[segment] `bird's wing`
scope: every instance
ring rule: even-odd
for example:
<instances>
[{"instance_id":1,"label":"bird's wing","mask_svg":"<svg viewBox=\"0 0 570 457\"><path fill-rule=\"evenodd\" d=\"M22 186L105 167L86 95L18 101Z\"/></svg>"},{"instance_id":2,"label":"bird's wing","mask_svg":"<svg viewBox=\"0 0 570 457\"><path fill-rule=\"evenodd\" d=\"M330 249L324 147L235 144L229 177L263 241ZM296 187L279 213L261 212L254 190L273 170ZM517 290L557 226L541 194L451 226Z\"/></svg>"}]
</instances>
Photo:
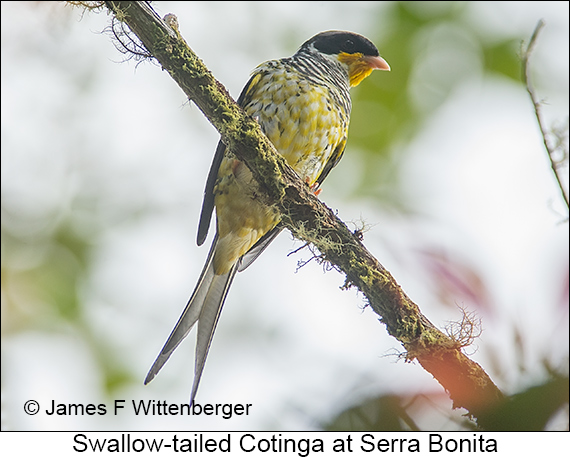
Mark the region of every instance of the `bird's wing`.
<instances>
[{"instance_id":1,"label":"bird's wing","mask_svg":"<svg viewBox=\"0 0 570 457\"><path fill-rule=\"evenodd\" d=\"M248 268L262 253L268 246L279 234L284 228L281 224L279 224L268 232L261 238L257 241L255 245L242 257L238 263L238 272L241 272Z\"/></svg>"},{"instance_id":2,"label":"bird's wing","mask_svg":"<svg viewBox=\"0 0 570 457\"><path fill-rule=\"evenodd\" d=\"M316 181L317 185L315 188L315 190L319 187L330 172L339 162L344 152L346 145L347 138L344 137L337 146L318 177Z\"/></svg>"},{"instance_id":3,"label":"bird's wing","mask_svg":"<svg viewBox=\"0 0 570 457\"><path fill-rule=\"evenodd\" d=\"M217 147L210 169L206 183L202 207L200 217L197 238L197 243L200 247L204 242L207 236L214 206L214 189L216 182L219 168L223 158L226 148L225 144L220 140Z\"/></svg>"},{"instance_id":4,"label":"bird's wing","mask_svg":"<svg viewBox=\"0 0 570 457\"><path fill-rule=\"evenodd\" d=\"M209 172L205 187L202 207L200 217L197 238L197 243L199 246L203 244L207 236L210 224L214 206L214 189L217 179L219 168L224 156L226 149L226 145L220 140L217 146L213 160ZM237 101L238 104L243 107L246 102L247 96L251 88L256 84L259 79L254 74L250 79L243 89Z\"/></svg>"}]
</instances>

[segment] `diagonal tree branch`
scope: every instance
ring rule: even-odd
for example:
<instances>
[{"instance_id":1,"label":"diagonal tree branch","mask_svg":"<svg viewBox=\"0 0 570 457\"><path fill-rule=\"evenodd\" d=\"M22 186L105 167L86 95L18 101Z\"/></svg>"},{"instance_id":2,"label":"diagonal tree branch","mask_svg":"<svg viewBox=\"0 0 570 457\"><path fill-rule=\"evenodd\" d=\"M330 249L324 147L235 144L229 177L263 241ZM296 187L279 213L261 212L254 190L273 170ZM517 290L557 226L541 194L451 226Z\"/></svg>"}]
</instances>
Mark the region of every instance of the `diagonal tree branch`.
<instances>
[{"instance_id":1,"label":"diagonal tree branch","mask_svg":"<svg viewBox=\"0 0 570 457\"><path fill-rule=\"evenodd\" d=\"M418 306L407 296L388 271L372 256L355 233L351 232L341 220L313 194L307 186L288 165L261 131L257 123L245 114L182 38L177 30L175 16L167 15L168 24L159 17L146 2L104 2L120 21L124 22L140 40L152 56L157 59L186 94L199 108L218 131L227 147L250 168L262 191L265 202L276 207L282 215L282 222L296 237L314 245L325 260L346 275L346 285L357 287L365 296L370 306L380 317L388 332L405 347L407 361L416 360L433 375L449 394L454 406L465 408L484 429L486 414L505 398L480 365L469 359L460 349L466 344L439 331L421 312Z\"/></svg>"}]
</instances>

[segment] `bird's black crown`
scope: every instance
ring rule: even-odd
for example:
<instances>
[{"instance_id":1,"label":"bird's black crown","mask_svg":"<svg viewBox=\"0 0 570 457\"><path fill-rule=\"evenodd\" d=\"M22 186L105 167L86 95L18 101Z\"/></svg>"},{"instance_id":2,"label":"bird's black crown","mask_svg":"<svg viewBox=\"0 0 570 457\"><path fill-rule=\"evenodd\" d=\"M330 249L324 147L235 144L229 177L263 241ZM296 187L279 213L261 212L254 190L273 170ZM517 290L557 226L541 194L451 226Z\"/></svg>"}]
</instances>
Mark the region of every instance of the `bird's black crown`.
<instances>
[{"instance_id":1,"label":"bird's black crown","mask_svg":"<svg viewBox=\"0 0 570 457\"><path fill-rule=\"evenodd\" d=\"M301 49L309 47L313 45L316 50L329 55L338 54L342 52L350 54L359 53L368 56L378 56L379 52L373 43L363 36L355 33L342 31L326 31L318 34L312 37L301 46Z\"/></svg>"}]
</instances>

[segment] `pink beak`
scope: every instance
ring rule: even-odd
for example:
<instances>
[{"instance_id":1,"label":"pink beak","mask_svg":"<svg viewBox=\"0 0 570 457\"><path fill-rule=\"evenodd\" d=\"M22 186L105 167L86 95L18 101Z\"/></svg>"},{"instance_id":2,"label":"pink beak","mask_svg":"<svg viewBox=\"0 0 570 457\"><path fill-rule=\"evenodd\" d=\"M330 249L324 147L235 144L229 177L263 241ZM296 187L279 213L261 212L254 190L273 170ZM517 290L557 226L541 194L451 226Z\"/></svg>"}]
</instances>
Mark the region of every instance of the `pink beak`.
<instances>
[{"instance_id":1,"label":"pink beak","mask_svg":"<svg viewBox=\"0 0 570 457\"><path fill-rule=\"evenodd\" d=\"M375 69L387 71L391 70L389 65L382 57L378 56L373 57L371 56L366 56L362 59L369 65L370 68Z\"/></svg>"}]
</instances>

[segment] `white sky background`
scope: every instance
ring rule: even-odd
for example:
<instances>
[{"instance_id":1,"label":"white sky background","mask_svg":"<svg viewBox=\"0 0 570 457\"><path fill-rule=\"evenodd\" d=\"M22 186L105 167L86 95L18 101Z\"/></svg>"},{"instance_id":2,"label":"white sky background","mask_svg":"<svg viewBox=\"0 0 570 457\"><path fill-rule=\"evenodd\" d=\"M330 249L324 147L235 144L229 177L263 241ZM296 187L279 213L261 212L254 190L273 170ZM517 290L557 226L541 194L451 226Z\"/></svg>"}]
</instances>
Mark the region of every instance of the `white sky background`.
<instances>
[{"instance_id":1,"label":"white sky background","mask_svg":"<svg viewBox=\"0 0 570 457\"><path fill-rule=\"evenodd\" d=\"M344 277L312 263L295 273L297 262L310 254L285 255L301 245L284 232L254 265L237 277L224 307L196 400L201 403L253 403L252 415L228 420L210 417L138 417L131 414L77 417L27 416L23 411L24 401L107 404L111 409L113 399L187 402L193 377L194 331L177 350L157 378L145 388L141 383L190 295L209 249L194 244L203 188L218 135L196 107L188 104L173 80L156 65L125 63L102 30L108 25L108 15L72 12L65 20L58 7L30 8L29 2L2 2L2 206L25 214L30 225L10 228L42 236L73 209L75 222L95 234L94 265L82 292L95 338L103 339L140 382L106 399L93 355L78 329L55 332L37 328L2 335L2 426L14 430L170 430L311 429L367 396L442 391L436 381L418 365L399 363L393 354L402 349L354 291L339 291ZM365 235L365 245L385 265L433 323L441 327L460 316L456 309L439 307L425 272L418 264L417 250L427 247L458 254L483 274L497 313L483 322L484 332L472 356L508 394L543 380L542 358L560 367L568 357L568 313L560 301L568 266L568 224L525 90L497 77L461 85L413 141L406 146L404 192L425 217L411 220L382 210L372 202L349 197L350 184L343 175L360 166L350 155L350 137L346 155L325 185L320 197L346 221L363 219L372 227ZM306 38L326 29L346 29L377 37L382 29L374 2L302 2L305 14L299 15L300 4L289 2L155 2L158 14L176 13L183 37L236 98L253 67L265 60L291 55ZM549 102L544 112L549 124L566 119L568 111L568 2L476 2L469 7L470 19L489 31L489 36L530 36L539 18L547 21L533 58L538 93ZM513 323L525 338L526 373L519 373L513 347ZM87 200L93 194L103 205L93 215L76 200L78 195ZM18 268L30 268L42 253L21 254ZM442 415L431 419L430 428L452 427ZM494 372L493 354L506 364ZM396 68L392 73L370 77L398 77Z\"/></svg>"}]
</instances>

